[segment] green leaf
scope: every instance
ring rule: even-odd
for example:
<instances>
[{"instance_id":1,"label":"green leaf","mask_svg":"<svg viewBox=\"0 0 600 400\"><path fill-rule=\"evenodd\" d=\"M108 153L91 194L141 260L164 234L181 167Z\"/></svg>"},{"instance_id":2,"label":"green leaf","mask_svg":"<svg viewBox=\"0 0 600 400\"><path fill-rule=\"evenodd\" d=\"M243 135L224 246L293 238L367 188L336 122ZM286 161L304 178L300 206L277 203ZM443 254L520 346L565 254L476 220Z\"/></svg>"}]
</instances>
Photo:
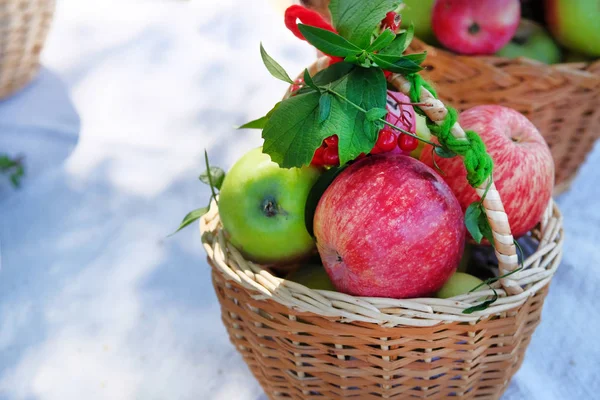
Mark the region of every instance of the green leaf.
<instances>
[{"instance_id":1,"label":"green leaf","mask_svg":"<svg viewBox=\"0 0 600 400\"><path fill-rule=\"evenodd\" d=\"M372 58L377 64L381 68L392 72L401 74L406 75L421 71L423 68L419 65L411 60L404 56L396 61L392 62L389 61L396 57L384 56L386 55L373 54Z\"/></svg>"},{"instance_id":2,"label":"green leaf","mask_svg":"<svg viewBox=\"0 0 600 400\"><path fill-rule=\"evenodd\" d=\"M470 204L465 213L465 224L467 229L473 238L477 243L481 243L483 235L480 229L479 222L482 212L481 204L479 202L475 202Z\"/></svg>"},{"instance_id":3,"label":"green leaf","mask_svg":"<svg viewBox=\"0 0 600 400\"><path fill-rule=\"evenodd\" d=\"M331 94L327 93L323 93L320 98L319 101L319 123L322 123L329 117L331 109L331 104L332 98Z\"/></svg>"},{"instance_id":4,"label":"green leaf","mask_svg":"<svg viewBox=\"0 0 600 400\"><path fill-rule=\"evenodd\" d=\"M338 149L341 165L356 158L362 153L367 153L374 147L379 129L377 124L368 120L364 111L359 111L345 100L344 105L347 127L340 126L338 135L339 139ZM357 68L350 73L345 88L345 98L365 110L370 110L374 108L386 109L387 82L382 71L378 69L371 69ZM354 118L350 119L353 110L355 111Z\"/></svg>"},{"instance_id":5,"label":"green leaf","mask_svg":"<svg viewBox=\"0 0 600 400\"><path fill-rule=\"evenodd\" d=\"M401 33L397 35L395 39L386 47L382 49L379 53L381 55L388 55L397 57L396 60L401 58L403 54L410 44L414 36L414 26L412 22L408 29Z\"/></svg>"},{"instance_id":6,"label":"green leaf","mask_svg":"<svg viewBox=\"0 0 600 400\"><path fill-rule=\"evenodd\" d=\"M303 76L304 81L307 86L312 88L315 90L319 90L319 89L313 81L307 68L306 70L305 68Z\"/></svg>"},{"instance_id":7,"label":"green leaf","mask_svg":"<svg viewBox=\"0 0 600 400\"><path fill-rule=\"evenodd\" d=\"M420 53L416 53L408 54L403 57L404 59L409 60L415 63L416 64L421 65L425 60L427 56L427 52L424 52Z\"/></svg>"},{"instance_id":8,"label":"green leaf","mask_svg":"<svg viewBox=\"0 0 600 400\"><path fill-rule=\"evenodd\" d=\"M211 199L214 199L217 204L218 204L215 188L219 189L220 188L225 175L223 171L222 178L218 183L218 187L216 186L215 181L213 178L212 169L210 165L207 150L206 152L206 148L204 152L205 159L206 171L208 171L208 173L206 173L206 177L211 190ZM202 180L202 174L199 179Z\"/></svg>"},{"instance_id":9,"label":"green leaf","mask_svg":"<svg viewBox=\"0 0 600 400\"><path fill-rule=\"evenodd\" d=\"M259 118L252 121L246 123L238 127L237 129L264 129L264 128L270 117L274 111L279 105L282 102L277 102L274 106L265 116Z\"/></svg>"},{"instance_id":10,"label":"green leaf","mask_svg":"<svg viewBox=\"0 0 600 400\"><path fill-rule=\"evenodd\" d=\"M366 114L366 119L371 122L372 122L384 117L389 112L384 108L371 108Z\"/></svg>"},{"instance_id":11,"label":"green leaf","mask_svg":"<svg viewBox=\"0 0 600 400\"><path fill-rule=\"evenodd\" d=\"M494 239L492 230L486 215L484 211L482 211L482 214L479 219L479 227L480 231L482 234L488 241L492 246L493 247L495 247L495 241Z\"/></svg>"},{"instance_id":12,"label":"green leaf","mask_svg":"<svg viewBox=\"0 0 600 400\"><path fill-rule=\"evenodd\" d=\"M173 235L200 218L205 214L208 212L208 207L203 207L192 211L185 216L179 226L177 230L170 235L169 236Z\"/></svg>"},{"instance_id":13,"label":"green leaf","mask_svg":"<svg viewBox=\"0 0 600 400\"><path fill-rule=\"evenodd\" d=\"M325 69L319 72L312 77L314 83L319 86L323 86L338 80L349 73L352 69L357 68L352 64L344 62L339 62L329 66Z\"/></svg>"},{"instance_id":14,"label":"green leaf","mask_svg":"<svg viewBox=\"0 0 600 400\"><path fill-rule=\"evenodd\" d=\"M395 10L401 2L397 0L369 0L367 5L364 0L331 0L329 6L331 14L333 25L339 34L362 49L366 48L370 45L372 33L380 24L385 17L387 12Z\"/></svg>"},{"instance_id":15,"label":"green leaf","mask_svg":"<svg viewBox=\"0 0 600 400\"><path fill-rule=\"evenodd\" d=\"M238 127L237 129L263 129L266 125L267 121L268 122L269 118L268 116L264 116L246 123Z\"/></svg>"},{"instance_id":16,"label":"green leaf","mask_svg":"<svg viewBox=\"0 0 600 400\"><path fill-rule=\"evenodd\" d=\"M210 177L212 180L214 187L220 190L222 184L225 177L225 172L221 168L210 166ZM208 185L210 185L210 180L208 174L208 170L202 173L199 177L199 180Z\"/></svg>"},{"instance_id":17,"label":"green leaf","mask_svg":"<svg viewBox=\"0 0 600 400\"><path fill-rule=\"evenodd\" d=\"M390 29L385 29L371 44L366 50L370 52L375 52L380 50L384 48L390 44L394 40L396 36Z\"/></svg>"},{"instance_id":18,"label":"green leaf","mask_svg":"<svg viewBox=\"0 0 600 400\"><path fill-rule=\"evenodd\" d=\"M374 145L377 137L377 124L366 120L365 111L360 111L357 107L366 110L373 108L385 108L386 100L386 81L382 71L378 69L364 69L355 67L336 81L329 83L326 90L333 95L328 118L319 124L320 93L314 91L296 95L283 101L271 117L262 133L264 141L263 152L270 155L272 160L284 168L299 167L309 164L316 150L324 139L332 135L339 135L339 153L341 165L363 153L368 153ZM313 78L316 82L317 75Z\"/></svg>"},{"instance_id":19,"label":"green leaf","mask_svg":"<svg viewBox=\"0 0 600 400\"><path fill-rule=\"evenodd\" d=\"M482 311L486 309L498 299L498 296L496 291L494 289L494 294L492 298L474 306L467 308L462 311L463 314L471 314L474 312L478 311Z\"/></svg>"},{"instance_id":20,"label":"green leaf","mask_svg":"<svg viewBox=\"0 0 600 400\"><path fill-rule=\"evenodd\" d=\"M444 147L435 147L434 150L435 154L442 158L452 158L458 155L449 149Z\"/></svg>"},{"instance_id":21,"label":"green leaf","mask_svg":"<svg viewBox=\"0 0 600 400\"><path fill-rule=\"evenodd\" d=\"M341 36L333 32L323 29L311 26L310 25L298 24L298 28L308 42L321 51L326 54L334 56L343 57L363 51L362 49L351 43Z\"/></svg>"},{"instance_id":22,"label":"green leaf","mask_svg":"<svg viewBox=\"0 0 600 400\"><path fill-rule=\"evenodd\" d=\"M323 173L317 180L311 189L308 195L305 208L305 223L308 233L312 236L314 236L313 224L314 220L314 215L319 201L325 191L339 174L349 165L347 164L339 166L332 167Z\"/></svg>"},{"instance_id":23,"label":"green leaf","mask_svg":"<svg viewBox=\"0 0 600 400\"><path fill-rule=\"evenodd\" d=\"M277 63L272 57L268 55L261 42L260 47L260 51L263 62L267 69L271 74L274 77L290 84L294 84L292 80L287 73L280 64Z\"/></svg>"}]
</instances>

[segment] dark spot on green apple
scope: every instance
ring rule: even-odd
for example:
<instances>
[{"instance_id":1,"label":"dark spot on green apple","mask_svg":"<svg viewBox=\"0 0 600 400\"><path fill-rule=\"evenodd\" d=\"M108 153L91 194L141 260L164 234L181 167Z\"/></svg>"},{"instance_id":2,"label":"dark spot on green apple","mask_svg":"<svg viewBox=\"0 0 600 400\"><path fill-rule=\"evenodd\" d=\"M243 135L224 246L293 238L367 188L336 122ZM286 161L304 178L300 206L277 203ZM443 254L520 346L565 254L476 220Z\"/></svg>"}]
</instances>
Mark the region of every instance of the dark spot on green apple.
<instances>
[{"instance_id":1,"label":"dark spot on green apple","mask_svg":"<svg viewBox=\"0 0 600 400\"><path fill-rule=\"evenodd\" d=\"M268 196L263 199L261 206L261 210L264 215L269 218L279 215L287 216L287 212L282 208L278 204L274 196Z\"/></svg>"},{"instance_id":2,"label":"dark spot on green apple","mask_svg":"<svg viewBox=\"0 0 600 400\"><path fill-rule=\"evenodd\" d=\"M475 22L474 22L469 26L468 31L469 33L473 35L477 34L481 29L479 25Z\"/></svg>"}]
</instances>

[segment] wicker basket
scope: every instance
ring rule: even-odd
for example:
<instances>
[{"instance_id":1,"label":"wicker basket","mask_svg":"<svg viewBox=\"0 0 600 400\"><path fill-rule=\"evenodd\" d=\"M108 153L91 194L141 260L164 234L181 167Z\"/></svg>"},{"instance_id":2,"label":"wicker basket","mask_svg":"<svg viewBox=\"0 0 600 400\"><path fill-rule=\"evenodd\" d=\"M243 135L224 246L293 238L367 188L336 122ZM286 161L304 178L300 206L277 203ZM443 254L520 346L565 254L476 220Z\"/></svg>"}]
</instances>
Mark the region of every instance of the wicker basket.
<instances>
[{"instance_id":1,"label":"wicker basket","mask_svg":"<svg viewBox=\"0 0 600 400\"><path fill-rule=\"evenodd\" d=\"M539 321L544 298L550 281L560 262L563 236L560 212L551 201L539 226L531 233L537 241L537 249L523 262L526 268L494 284L501 297L487 310L464 314L462 310L480 302L483 295L492 295L492 289L447 299L425 298L403 300L356 297L336 292L316 290L277 277L266 268L246 260L228 240L222 229L216 203L200 221L202 239L212 270L213 284L222 309L222 318L231 340L271 399L404 399L408 398L443 399L453 396L471 399L499 399L522 362L526 348ZM493 183L483 204L496 238L496 253L501 273L515 269L518 262L507 218L497 191ZM448 110L424 88L420 100L433 106L423 109L434 122L441 123ZM407 93L411 85L402 77L395 74L389 82L401 91ZM308 69L313 74L327 63L321 59ZM456 137L463 137L464 132L457 123L451 130ZM484 187L476 189L481 196Z\"/></svg>"},{"instance_id":2,"label":"wicker basket","mask_svg":"<svg viewBox=\"0 0 600 400\"><path fill-rule=\"evenodd\" d=\"M51 23L55 6L55 0L0 0L0 99L7 97L27 85L36 75L39 69L39 57Z\"/></svg>"},{"instance_id":3,"label":"wicker basket","mask_svg":"<svg viewBox=\"0 0 600 400\"><path fill-rule=\"evenodd\" d=\"M555 193L559 193L568 187L600 133L600 60L593 63L576 63L549 65L523 58L513 60L495 57L460 56L441 49L434 48L416 39L411 43L410 52L428 51L428 55L424 65L426 69L422 74L424 78L434 83L440 94L442 100L460 111L477 105L488 104L499 104L516 109L528 117L540 131L549 145L555 162L556 179Z\"/></svg>"}]
</instances>

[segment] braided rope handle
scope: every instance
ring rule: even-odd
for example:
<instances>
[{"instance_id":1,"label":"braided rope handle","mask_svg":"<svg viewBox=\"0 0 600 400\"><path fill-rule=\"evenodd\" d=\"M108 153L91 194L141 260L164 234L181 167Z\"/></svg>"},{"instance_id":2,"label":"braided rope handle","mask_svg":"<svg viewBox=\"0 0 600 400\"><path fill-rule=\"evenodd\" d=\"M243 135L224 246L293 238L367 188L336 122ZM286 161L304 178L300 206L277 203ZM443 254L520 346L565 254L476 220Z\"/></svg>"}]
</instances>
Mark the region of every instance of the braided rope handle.
<instances>
[{"instance_id":1,"label":"braided rope handle","mask_svg":"<svg viewBox=\"0 0 600 400\"><path fill-rule=\"evenodd\" d=\"M494 183L489 181L493 178L489 177L478 187L474 189L481 198L487 189L487 193L483 201L483 205L495 240L495 251L499 264L500 275L504 275L518 268L519 263L516 249L507 216L502 201ZM420 103L427 104L419 107L435 124L442 125L448 112L446 106L423 86L420 95ZM393 74L387 80L403 93L409 97L411 87L411 83L399 74ZM510 294L518 294L524 291L517 282L509 277L500 280L502 287ZM308 69L311 76L324 69L329 65L330 59L326 57L320 57ZM468 141L465 132L457 121L451 128L451 133L456 139ZM289 90L284 97L289 97Z\"/></svg>"}]
</instances>

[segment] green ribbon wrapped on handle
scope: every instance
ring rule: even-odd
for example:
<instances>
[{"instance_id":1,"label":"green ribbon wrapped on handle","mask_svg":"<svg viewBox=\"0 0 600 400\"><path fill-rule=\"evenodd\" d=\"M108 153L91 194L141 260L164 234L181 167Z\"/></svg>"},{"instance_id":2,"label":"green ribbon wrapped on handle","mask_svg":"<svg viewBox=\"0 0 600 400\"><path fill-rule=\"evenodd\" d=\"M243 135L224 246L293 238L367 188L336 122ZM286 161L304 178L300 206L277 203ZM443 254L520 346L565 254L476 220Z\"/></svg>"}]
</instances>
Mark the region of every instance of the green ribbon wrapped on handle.
<instances>
[{"instance_id":1,"label":"green ribbon wrapped on handle","mask_svg":"<svg viewBox=\"0 0 600 400\"><path fill-rule=\"evenodd\" d=\"M448 112L442 124L438 125L430 122L428 126L433 134L437 137L440 144L458 155L462 156L467 173L467 180L472 187L478 187L485 182L487 178L491 175L493 168L493 161L490 155L487 153L485 145L479 135L475 132L470 130L465 132L468 140L457 139L452 135L451 130L458 118L457 110L451 107L447 107ZM433 87L418 74L414 73L406 76L411 84L409 96L412 102L416 103L420 102L420 97L421 89L426 88L437 99L437 94Z\"/></svg>"}]
</instances>

